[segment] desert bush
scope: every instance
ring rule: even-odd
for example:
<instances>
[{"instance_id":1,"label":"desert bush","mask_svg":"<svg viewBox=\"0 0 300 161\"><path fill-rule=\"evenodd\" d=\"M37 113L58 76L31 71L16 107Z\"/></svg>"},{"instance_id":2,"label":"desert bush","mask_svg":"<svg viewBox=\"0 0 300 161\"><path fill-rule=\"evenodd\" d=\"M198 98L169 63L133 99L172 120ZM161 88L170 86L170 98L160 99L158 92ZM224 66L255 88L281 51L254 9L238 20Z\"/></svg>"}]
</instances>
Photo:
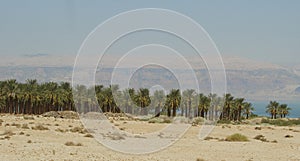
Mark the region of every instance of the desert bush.
<instances>
[{"instance_id":1,"label":"desert bush","mask_svg":"<svg viewBox=\"0 0 300 161\"><path fill-rule=\"evenodd\" d=\"M259 140L263 142L270 142L265 138L266 137L262 135L258 135L254 137L254 139Z\"/></svg>"},{"instance_id":2,"label":"desert bush","mask_svg":"<svg viewBox=\"0 0 300 161\"><path fill-rule=\"evenodd\" d=\"M16 134L14 133L10 130L6 130L1 134L0 135L0 136L4 136L4 135L8 136L12 136Z\"/></svg>"},{"instance_id":3,"label":"desert bush","mask_svg":"<svg viewBox=\"0 0 300 161\"><path fill-rule=\"evenodd\" d=\"M14 127L20 128L21 126L21 125L16 123L12 123L11 126L16 126Z\"/></svg>"},{"instance_id":4,"label":"desert bush","mask_svg":"<svg viewBox=\"0 0 300 161\"><path fill-rule=\"evenodd\" d=\"M220 124L231 124L231 121L229 120L218 120L217 123Z\"/></svg>"},{"instance_id":5,"label":"desert bush","mask_svg":"<svg viewBox=\"0 0 300 161\"><path fill-rule=\"evenodd\" d=\"M30 140L28 140L27 143L32 143L32 141Z\"/></svg>"},{"instance_id":6,"label":"desert bush","mask_svg":"<svg viewBox=\"0 0 300 161\"><path fill-rule=\"evenodd\" d=\"M196 117L198 118L193 118L192 123L193 124L199 125L204 122L204 118L200 117Z\"/></svg>"},{"instance_id":7,"label":"desert bush","mask_svg":"<svg viewBox=\"0 0 300 161\"><path fill-rule=\"evenodd\" d=\"M205 140L210 140L215 138L208 136L203 139Z\"/></svg>"},{"instance_id":8,"label":"desert bush","mask_svg":"<svg viewBox=\"0 0 300 161\"><path fill-rule=\"evenodd\" d=\"M31 128L34 130L48 130L50 129L40 124L38 125L37 125Z\"/></svg>"},{"instance_id":9,"label":"desert bush","mask_svg":"<svg viewBox=\"0 0 300 161\"><path fill-rule=\"evenodd\" d=\"M205 160L201 158L197 158L196 161L205 161Z\"/></svg>"},{"instance_id":10,"label":"desert bush","mask_svg":"<svg viewBox=\"0 0 300 161\"><path fill-rule=\"evenodd\" d=\"M285 138L292 138L294 136L290 135L285 135Z\"/></svg>"},{"instance_id":11,"label":"desert bush","mask_svg":"<svg viewBox=\"0 0 300 161\"><path fill-rule=\"evenodd\" d=\"M300 125L300 119L287 120L279 119L274 120L272 119L273 120L269 119L263 119L262 118L261 123L266 123L271 125L282 126L289 126L296 125Z\"/></svg>"},{"instance_id":12,"label":"desert bush","mask_svg":"<svg viewBox=\"0 0 300 161\"><path fill-rule=\"evenodd\" d=\"M34 117L32 116L24 116L22 117L26 120L34 120Z\"/></svg>"},{"instance_id":13,"label":"desert bush","mask_svg":"<svg viewBox=\"0 0 300 161\"><path fill-rule=\"evenodd\" d=\"M29 129L29 128L28 124L23 124L21 128L24 129Z\"/></svg>"},{"instance_id":14,"label":"desert bush","mask_svg":"<svg viewBox=\"0 0 300 161\"><path fill-rule=\"evenodd\" d=\"M88 133L89 134L84 135L84 137L86 137L93 138L94 136Z\"/></svg>"},{"instance_id":15,"label":"desert bush","mask_svg":"<svg viewBox=\"0 0 300 161\"><path fill-rule=\"evenodd\" d=\"M162 118L154 117L155 118L151 118L148 122L149 123L163 123L164 120Z\"/></svg>"},{"instance_id":16,"label":"desert bush","mask_svg":"<svg viewBox=\"0 0 300 161\"><path fill-rule=\"evenodd\" d=\"M231 135L227 137L226 137L225 141L234 142L245 142L249 141L247 137L241 134L237 133L232 135Z\"/></svg>"},{"instance_id":17,"label":"desert bush","mask_svg":"<svg viewBox=\"0 0 300 161\"><path fill-rule=\"evenodd\" d=\"M83 134L87 133L87 130L81 127L75 127L71 129L68 131L75 133L77 132Z\"/></svg>"},{"instance_id":18,"label":"desert bush","mask_svg":"<svg viewBox=\"0 0 300 161\"><path fill-rule=\"evenodd\" d=\"M63 132L67 132L66 131L60 128L56 129L55 130L55 131L65 133Z\"/></svg>"},{"instance_id":19,"label":"desert bush","mask_svg":"<svg viewBox=\"0 0 300 161\"><path fill-rule=\"evenodd\" d=\"M24 135L25 133L24 132L20 132L19 135Z\"/></svg>"},{"instance_id":20,"label":"desert bush","mask_svg":"<svg viewBox=\"0 0 300 161\"><path fill-rule=\"evenodd\" d=\"M255 127L255 130L261 130L263 128L259 127Z\"/></svg>"},{"instance_id":21,"label":"desert bush","mask_svg":"<svg viewBox=\"0 0 300 161\"><path fill-rule=\"evenodd\" d=\"M84 146L80 143L77 143L77 144L71 141L69 141L64 144L67 146Z\"/></svg>"}]
</instances>

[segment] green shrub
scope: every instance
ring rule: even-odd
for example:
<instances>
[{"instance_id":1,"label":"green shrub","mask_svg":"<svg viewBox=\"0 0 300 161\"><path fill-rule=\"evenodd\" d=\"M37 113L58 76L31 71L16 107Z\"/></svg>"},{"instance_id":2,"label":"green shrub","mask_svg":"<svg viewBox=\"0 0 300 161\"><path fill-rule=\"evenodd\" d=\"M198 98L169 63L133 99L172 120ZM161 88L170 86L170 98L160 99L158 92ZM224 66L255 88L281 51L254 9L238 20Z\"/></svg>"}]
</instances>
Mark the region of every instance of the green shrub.
<instances>
[{"instance_id":1,"label":"green shrub","mask_svg":"<svg viewBox=\"0 0 300 161\"><path fill-rule=\"evenodd\" d=\"M249 141L247 137L241 134L237 133L232 135L231 135L227 137L226 137L225 141L236 142L245 142Z\"/></svg>"},{"instance_id":2,"label":"green shrub","mask_svg":"<svg viewBox=\"0 0 300 161\"><path fill-rule=\"evenodd\" d=\"M261 123L266 123L271 125L282 126L289 126L296 125L300 125L300 119L292 120L285 120L279 119L273 120L267 119L263 119L262 118Z\"/></svg>"},{"instance_id":3,"label":"green shrub","mask_svg":"<svg viewBox=\"0 0 300 161\"><path fill-rule=\"evenodd\" d=\"M216 123L221 124L231 124L231 121L229 120L218 120L218 122Z\"/></svg>"}]
</instances>

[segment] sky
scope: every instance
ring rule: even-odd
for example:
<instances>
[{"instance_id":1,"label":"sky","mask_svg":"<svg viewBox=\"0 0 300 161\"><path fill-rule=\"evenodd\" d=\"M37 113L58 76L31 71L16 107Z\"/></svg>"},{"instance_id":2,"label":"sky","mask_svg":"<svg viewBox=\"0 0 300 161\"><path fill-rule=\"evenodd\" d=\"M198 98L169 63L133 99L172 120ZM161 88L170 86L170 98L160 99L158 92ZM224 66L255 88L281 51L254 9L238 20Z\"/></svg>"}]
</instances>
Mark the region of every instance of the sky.
<instances>
[{"instance_id":1,"label":"sky","mask_svg":"<svg viewBox=\"0 0 300 161\"><path fill-rule=\"evenodd\" d=\"M143 1L139 0L123 1L119 0L109 1L105 1L91 0L87 1L77 0L28 0L24 1L18 0L0 0L0 56L18 56L65 55L76 56L78 50L85 37L98 25L107 19L117 14L130 10L142 8L162 8L176 11L190 17L200 24L209 34L214 41L223 56L234 56L243 57L255 60L274 63L282 65L293 65L300 64L300 0L233 0L220 1L222 0L190 1L168 0L163 1L159 0Z\"/></svg>"}]
</instances>

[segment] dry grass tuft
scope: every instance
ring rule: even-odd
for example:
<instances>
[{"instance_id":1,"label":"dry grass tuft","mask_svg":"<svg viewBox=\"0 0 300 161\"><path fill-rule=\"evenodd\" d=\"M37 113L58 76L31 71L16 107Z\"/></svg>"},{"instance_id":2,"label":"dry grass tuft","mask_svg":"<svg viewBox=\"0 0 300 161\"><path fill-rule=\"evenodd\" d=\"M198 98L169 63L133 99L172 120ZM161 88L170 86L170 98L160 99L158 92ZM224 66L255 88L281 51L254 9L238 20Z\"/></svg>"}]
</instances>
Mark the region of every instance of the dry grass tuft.
<instances>
[{"instance_id":1,"label":"dry grass tuft","mask_svg":"<svg viewBox=\"0 0 300 161\"><path fill-rule=\"evenodd\" d=\"M255 127L255 130L261 130L263 128L259 127Z\"/></svg>"},{"instance_id":2,"label":"dry grass tuft","mask_svg":"<svg viewBox=\"0 0 300 161\"><path fill-rule=\"evenodd\" d=\"M34 120L34 117L32 116L24 116L22 117L26 120Z\"/></svg>"},{"instance_id":3,"label":"dry grass tuft","mask_svg":"<svg viewBox=\"0 0 300 161\"><path fill-rule=\"evenodd\" d=\"M24 129L29 129L29 128L28 124L23 124L21 128Z\"/></svg>"},{"instance_id":4,"label":"dry grass tuft","mask_svg":"<svg viewBox=\"0 0 300 161\"><path fill-rule=\"evenodd\" d=\"M266 137L262 135L258 135L254 137L254 139L259 140L263 142L270 142L265 138Z\"/></svg>"},{"instance_id":5,"label":"dry grass tuft","mask_svg":"<svg viewBox=\"0 0 300 161\"><path fill-rule=\"evenodd\" d=\"M294 136L290 135L286 135L285 138L292 138Z\"/></svg>"},{"instance_id":6,"label":"dry grass tuft","mask_svg":"<svg viewBox=\"0 0 300 161\"><path fill-rule=\"evenodd\" d=\"M59 128L54 131L65 133L63 132L67 132L66 131L60 128Z\"/></svg>"},{"instance_id":7,"label":"dry grass tuft","mask_svg":"<svg viewBox=\"0 0 300 161\"><path fill-rule=\"evenodd\" d=\"M38 125L37 125L31 128L34 130L48 130L50 129L40 124Z\"/></svg>"},{"instance_id":8,"label":"dry grass tuft","mask_svg":"<svg viewBox=\"0 0 300 161\"><path fill-rule=\"evenodd\" d=\"M79 143L77 143L77 144L71 141L67 142L64 144L67 146L83 146L83 144Z\"/></svg>"},{"instance_id":9,"label":"dry grass tuft","mask_svg":"<svg viewBox=\"0 0 300 161\"><path fill-rule=\"evenodd\" d=\"M241 134L237 133L232 135L231 135L227 137L226 137L225 141L234 142L245 142L249 141L247 137Z\"/></svg>"},{"instance_id":10,"label":"dry grass tuft","mask_svg":"<svg viewBox=\"0 0 300 161\"><path fill-rule=\"evenodd\" d=\"M24 132L20 132L19 135L24 135L25 133Z\"/></svg>"},{"instance_id":11,"label":"dry grass tuft","mask_svg":"<svg viewBox=\"0 0 300 161\"><path fill-rule=\"evenodd\" d=\"M197 158L196 161L205 161L205 160L201 158Z\"/></svg>"},{"instance_id":12,"label":"dry grass tuft","mask_svg":"<svg viewBox=\"0 0 300 161\"><path fill-rule=\"evenodd\" d=\"M28 140L27 143L32 143L32 141L30 140Z\"/></svg>"},{"instance_id":13,"label":"dry grass tuft","mask_svg":"<svg viewBox=\"0 0 300 161\"><path fill-rule=\"evenodd\" d=\"M75 133L77 132L83 134L87 133L87 130L81 127L75 127L71 129L68 131Z\"/></svg>"},{"instance_id":14,"label":"dry grass tuft","mask_svg":"<svg viewBox=\"0 0 300 161\"><path fill-rule=\"evenodd\" d=\"M12 123L11 126L16 126L14 127L20 128L22 126L20 124Z\"/></svg>"},{"instance_id":15,"label":"dry grass tuft","mask_svg":"<svg viewBox=\"0 0 300 161\"><path fill-rule=\"evenodd\" d=\"M208 136L203 139L208 141L214 139L213 137Z\"/></svg>"},{"instance_id":16,"label":"dry grass tuft","mask_svg":"<svg viewBox=\"0 0 300 161\"><path fill-rule=\"evenodd\" d=\"M0 135L1 136L5 136L3 135L8 136L12 136L16 134L14 133L10 130L7 130L5 131L1 134Z\"/></svg>"},{"instance_id":17,"label":"dry grass tuft","mask_svg":"<svg viewBox=\"0 0 300 161\"><path fill-rule=\"evenodd\" d=\"M84 137L94 138L94 136L88 133L89 134L84 135Z\"/></svg>"}]
</instances>

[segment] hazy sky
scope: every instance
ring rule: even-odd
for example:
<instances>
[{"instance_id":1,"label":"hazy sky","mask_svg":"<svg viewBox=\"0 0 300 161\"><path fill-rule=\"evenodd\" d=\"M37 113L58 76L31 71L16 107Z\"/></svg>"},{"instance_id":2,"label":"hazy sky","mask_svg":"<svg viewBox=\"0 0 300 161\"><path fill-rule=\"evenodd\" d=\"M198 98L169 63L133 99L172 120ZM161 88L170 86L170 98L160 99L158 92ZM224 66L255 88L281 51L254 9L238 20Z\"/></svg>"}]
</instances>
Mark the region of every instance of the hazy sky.
<instances>
[{"instance_id":1,"label":"hazy sky","mask_svg":"<svg viewBox=\"0 0 300 161\"><path fill-rule=\"evenodd\" d=\"M167 0L163 1L159 0L143 1L139 0L123 1L118 0L112 1L104 1L92 0L86 1L80 0L76 1L68 0L28 0L24 1L20 0L1 0L0 11L0 55L14 55L18 56L36 54L67 55L75 56L82 42L89 32L102 22L107 19L119 13L129 10L141 8L161 8L170 9L184 14L194 19L206 29L217 45L222 55L232 55L250 58L256 60L271 62L285 65L290 64L299 64L300 56L300 0L231 0L183 1Z\"/></svg>"}]
</instances>

